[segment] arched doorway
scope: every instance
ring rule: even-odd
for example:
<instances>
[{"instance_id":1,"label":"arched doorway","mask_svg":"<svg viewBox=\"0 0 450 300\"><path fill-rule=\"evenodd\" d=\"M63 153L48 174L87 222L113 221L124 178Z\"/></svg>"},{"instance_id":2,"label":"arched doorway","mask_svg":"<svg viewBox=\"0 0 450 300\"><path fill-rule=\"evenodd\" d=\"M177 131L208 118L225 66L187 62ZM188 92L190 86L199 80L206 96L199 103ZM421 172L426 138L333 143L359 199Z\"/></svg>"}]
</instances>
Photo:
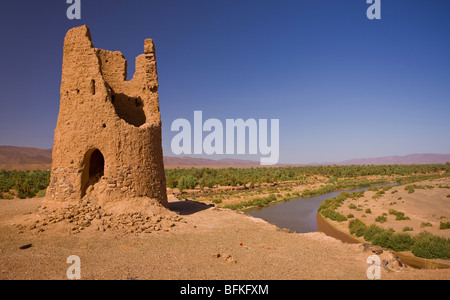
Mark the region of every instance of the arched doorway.
<instances>
[{"instance_id":1,"label":"arched doorway","mask_svg":"<svg viewBox=\"0 0 450 300\"><path fill-rule=\"evenodd\" d=\"M91 156L89 166L89 180L94 179L92 180L96 180L95 183L104 175L104 162L105 164L104 158L101 152L97 149L91 154Z\"/></svg>"},{"instance_id":2,"label":"arched doorway","mask_svg":"<svg viewBox=\"0 0 450 300\"><path fill-rule=\"evenodd\" d=\"M85 157L84 162L84 167L82 179L82 195L85 196L86 192L89 187L95 185L101 178L104 174L105 160L103 155L97 148L88 152Z\"/></svg>"}]
</instances>

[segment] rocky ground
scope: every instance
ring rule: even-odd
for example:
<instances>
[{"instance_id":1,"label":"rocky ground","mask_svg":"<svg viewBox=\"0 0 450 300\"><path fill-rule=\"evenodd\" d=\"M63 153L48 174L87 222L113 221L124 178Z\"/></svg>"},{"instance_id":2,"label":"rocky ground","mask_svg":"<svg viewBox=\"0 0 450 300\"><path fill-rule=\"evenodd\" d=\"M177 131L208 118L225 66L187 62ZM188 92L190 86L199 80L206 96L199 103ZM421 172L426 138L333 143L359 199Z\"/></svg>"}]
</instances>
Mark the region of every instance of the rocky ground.
<instances>
[{"instance_id":1,"label":"rocky ground","mask_svg":"<svg viewBox=\"0 0 450 300\"><path fill-rule=\"evenodd\" d=\"M66 272L70 264L66 263L68 256L77 255L81 259L81 279L281 279L367 279L368 257L377 251L361 244L345 244L322 233L296 234L279 228L264 221L236 212L191 201L180 201L171 197L169 211L165 214L110 214L95 206L88 203L70 206L60 210L44 208L43 199L13 200L0 200L0 279L67 279ZM392 264L397 260L388 253L379 253L381 260L381 279L450 279L450 270L419 270L406 267L389 268L387 263Z\"/></svg>"}]
</instances>

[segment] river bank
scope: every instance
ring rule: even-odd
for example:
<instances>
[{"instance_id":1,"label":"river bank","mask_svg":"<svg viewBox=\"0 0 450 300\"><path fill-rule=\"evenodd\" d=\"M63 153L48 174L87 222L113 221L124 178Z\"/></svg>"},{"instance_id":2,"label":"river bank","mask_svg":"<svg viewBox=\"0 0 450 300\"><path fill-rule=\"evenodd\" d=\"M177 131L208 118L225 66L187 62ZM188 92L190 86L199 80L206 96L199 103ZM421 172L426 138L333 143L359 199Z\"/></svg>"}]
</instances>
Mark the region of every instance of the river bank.
<instances>
[{"instance_id":1,"label":"river bank","mask_svg":"<svg viewBox=\"0 0 450 300\"><path fill-rule=\"evenodd\" d=\"M330 178L322 176L317 176L305 181L297 181L283 182L261 185L254 188L244 186L237 188L216 188L200 190L199 189L186 191L182 194L175 192L171 189L168 189L168 193L180 199L187 199L202 202L208 204L213 204L218 207L231 209L245 212L257 208L263 208L268 206L301 198L306 198L323 195L328 193L363 188L367 188L380 185L412 183L429 179L444 178L449 178L447 173L437 174L432 173L427 174L396 176L386 176L382 175L341 178Z\"/></svg>"},{"instance_id":2,"label":"river bank","mask_svg":"<svg viewBox=\"0 0 450 300\"><path fill-rule=\"evenodd\" d=\"M362 196L350 197L343 201L335 211L341 216L348 217L344 220L331 220L318 213L317 218L321 226L320 230L328 234L344 241L367 243L363 236L357 237L350 233L349 224L353 220L357 220L366 226L375 225L382 230L399 233L411 236L413 240L425 232L444 239L448 239L450 231L441 225L446 223L450 214L450 204L448 200L450 179L446 178L417 182L413 185L405 185L382 189L371 189ZM399 251L395 252L406 263L417 268L450 268L450 263L449 259L424 259L416 256L409 251ZM439 255L438 252L432 255Z\"/></svg>"},{"instance_id":3,"label":"river bank","mask_svg":"<svg viewBox=\"0 0 450 300\"><path fill-rule=\"evenodd\" d=\"M358 238L346 231L338 228L330 219L324 218L321 214L317 213L317 220L320 232L324 233L328 236L332 237L345 243L354 244L368 244L363 238ZM450 262L446 261L438 260L438 261L426 259L414 256L410 251L404 252L397 252L384 249L384 251L392 252L394 254L399 257L402 263L413 268L420 269L427 269L431 270L438 269L450 269Z\"/></svg>"}]
</instances>

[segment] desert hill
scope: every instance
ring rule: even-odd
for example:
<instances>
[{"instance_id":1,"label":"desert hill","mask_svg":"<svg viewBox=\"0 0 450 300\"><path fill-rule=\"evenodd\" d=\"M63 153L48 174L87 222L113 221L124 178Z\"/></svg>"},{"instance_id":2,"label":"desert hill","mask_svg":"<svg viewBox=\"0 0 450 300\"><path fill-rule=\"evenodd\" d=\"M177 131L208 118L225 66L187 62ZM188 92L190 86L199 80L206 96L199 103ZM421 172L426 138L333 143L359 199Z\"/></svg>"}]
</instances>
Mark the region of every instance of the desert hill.
<instances>
[{"instance_id":1,"label":"desert hill","mask_svg":"<svg viewBox=\"0 0 450 300\"><path fill-rule=\"evenodd\" d=\"M36 169L45 170L50 170L52 149L45 149L26 147L4 146L0 146L0 169L13 170L32 170ZM429 164L450 162L450 154L413 154L402 156L389 156L374 158L368 158L354 159L337 162L328 162L305 164L302 165L377 165L400 164ZM166 168L171 168L208 167L212 168L235 167L256 167L260 166L258 161L247 160L226 158L218 160L204 158L182 157L176 157L164 156L164 163ZM300 166L300 164L290 164L293 166Z\"/></svg>"},{"instance_id":2,"label":"desert hill","mask_svg":"<svg viewBox=\"0 0 450 300\"><path fill-rule=\"evenodd\" d=\"M50 170L51 161L52 153L52 149L43 149L26 147L4 146L0 146L0 169L13 170Z\"/></svg>"},{"instance_id":3,"label":"desert hill","mask_svg":"<svg viewBox=\"0 0 450 300\"><path fill-rule=\"evenodd\" d=\"M411 155L399 156L388 156L375 158L371 158L353 159L340 162L339 164L344 165L379 165L402 164L438 164L450 162L450 154L409 154Z\"/></svg>"}]
</instances>

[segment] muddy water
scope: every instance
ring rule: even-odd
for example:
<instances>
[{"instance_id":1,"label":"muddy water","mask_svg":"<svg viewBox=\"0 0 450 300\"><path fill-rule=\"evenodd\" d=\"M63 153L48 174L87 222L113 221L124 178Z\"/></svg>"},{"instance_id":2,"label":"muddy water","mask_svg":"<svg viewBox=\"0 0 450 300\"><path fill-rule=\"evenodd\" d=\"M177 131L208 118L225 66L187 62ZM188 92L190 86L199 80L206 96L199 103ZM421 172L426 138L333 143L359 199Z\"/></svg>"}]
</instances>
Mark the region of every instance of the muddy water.
<instances>
[{"instance_id":1,"label":"muddy water","mask_svg":"<svg viewBox=\"0 0 450 300\"><path fill-rule=\"evenodd\" d=\"M327 199L330 198L335 197L343 192L352 192L364 190L368 190L368 187L344 191L338 191L313 197L293 199L287 202L282 202L263 208L247 211L246 213L254 217L263 219L281 228L286 228L299 233L315 232L319 230L317 218L316 216L319 205Z\"/></svg>"}]
</instances>

